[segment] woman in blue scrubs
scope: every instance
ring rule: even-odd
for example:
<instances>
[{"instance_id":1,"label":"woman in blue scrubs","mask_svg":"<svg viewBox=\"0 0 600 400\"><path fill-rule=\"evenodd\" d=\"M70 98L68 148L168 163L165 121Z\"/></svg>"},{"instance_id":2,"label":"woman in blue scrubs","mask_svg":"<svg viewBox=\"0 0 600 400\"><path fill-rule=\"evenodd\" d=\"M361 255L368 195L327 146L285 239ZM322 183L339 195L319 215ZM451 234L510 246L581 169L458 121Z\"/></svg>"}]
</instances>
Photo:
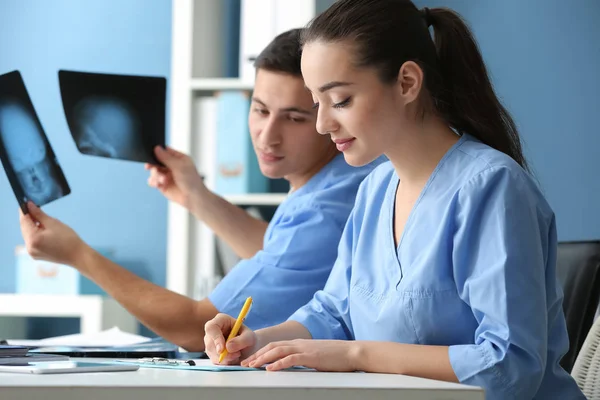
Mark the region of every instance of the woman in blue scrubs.
<instances>
[{"instance_id":1,"label":"woman in blue scrubs","mask_svg":"<svg viewBox=\"0 0 600 400\"><path fill-rule=\"evenodd\" d=\"M331 137L350 165L360 166L385 153L390 161L378 167L362 184L338 249L338 258L325 287L285 323L254 332L244 328L238 337L226 343L229 354L224 362L253 366L268 364L269 371L300 365L327 371L360 371L403 374L483 386L487 399L572 399L584 397L571 377L558 363L568 347L567 332L561 305L562 295L555 271L557 236L553 211L530 176L513 120L495 96L480 53L468 28L456 13L446 9L419 10L408 0L340 0L313 21L303 38L302 73L318 109L317 131ZM220 314L206 326L205 346L212 359L216 361L235 318Z\"/></svg>"}]
</instances>

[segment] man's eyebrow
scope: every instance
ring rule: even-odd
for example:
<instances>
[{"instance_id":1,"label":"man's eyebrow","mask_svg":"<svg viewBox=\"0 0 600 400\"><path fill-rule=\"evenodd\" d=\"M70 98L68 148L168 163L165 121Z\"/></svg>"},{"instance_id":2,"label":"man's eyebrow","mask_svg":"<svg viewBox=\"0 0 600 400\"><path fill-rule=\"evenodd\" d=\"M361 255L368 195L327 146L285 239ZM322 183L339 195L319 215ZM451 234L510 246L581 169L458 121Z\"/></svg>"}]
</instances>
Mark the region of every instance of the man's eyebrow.
<instances>
[{"instance_id":1,"label":"man's eyebrow","mask_svg":"<svg viewBox=\"0 0 600 400\"><path fill-rule=\"evenodd\" d=\"M267 107L265 103L258 98L253 96L252 99L252 101L258 103L263 106L266 107Z\"/></svg>"},{"instance_id":2,"label":"man's eyebrow","mask_svg":"<svg viewBox=\"0 0 600 400\"><path fill-rule=\"evenodd\" d=\"M295 112L308 115L314 115L312 114L314 113L309 110L297 107L285 107L287 108L280 109L280 111L285 112Z\"/></svg>"},{"instance_id":3,"label":"man's eyebrow","mask_svg":"<svg viewBox=\"0 0 600 400\"><path fill-rule=\"evenodd\" d=\"M290 106L292 107L287 107L279 109L279 111L284 112L295 112L308 115L313 115L313 111L294 106ZM263 101L256 97L252 97L252 101L256 102L264 107L268 108L268 107Z\"/></svg>"}]
</instances>

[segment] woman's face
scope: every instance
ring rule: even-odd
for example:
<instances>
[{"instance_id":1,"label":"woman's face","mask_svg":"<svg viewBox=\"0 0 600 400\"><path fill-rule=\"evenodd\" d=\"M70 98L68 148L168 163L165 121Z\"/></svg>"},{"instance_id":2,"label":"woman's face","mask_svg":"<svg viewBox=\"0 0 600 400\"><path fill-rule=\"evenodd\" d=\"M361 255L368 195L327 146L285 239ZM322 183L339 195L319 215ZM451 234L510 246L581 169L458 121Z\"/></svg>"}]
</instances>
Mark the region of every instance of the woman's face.
<instances>
[{"instance_id":1,"label":"woman's face","mask_svg":"<svg viewBox=\"0 0 600 400\"><path fill-rule=\"evenodd\" d=\"M313 101L318 104L317 131L321 134L329 134L350 165L357 166L365 165L383 154L399 135L406 120L405 99L402 95L402 90L399 84L382 84L374 68L355 68L352 62L352 47L338 43L326 43L318 41L306 44L303 49L301 66L305 84L312 93Z\"/></svg>"}]
</instances>

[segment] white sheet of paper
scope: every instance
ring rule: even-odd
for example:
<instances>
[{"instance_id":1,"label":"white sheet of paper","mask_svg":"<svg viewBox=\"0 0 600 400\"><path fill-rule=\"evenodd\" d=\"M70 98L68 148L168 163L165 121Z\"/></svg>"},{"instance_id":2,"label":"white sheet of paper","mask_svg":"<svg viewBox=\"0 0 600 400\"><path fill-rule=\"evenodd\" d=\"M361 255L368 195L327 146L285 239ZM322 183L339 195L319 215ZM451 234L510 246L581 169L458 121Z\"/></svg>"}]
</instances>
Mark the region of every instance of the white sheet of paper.
<instances>
[{"instance_id":1,"label":"white sheet of paper","mask_svg":"<svg viewBox=\"0 0 600 400\"><path fill-rule=\"evenodd\" d=\"M44 347L49 346L97 347L112 346L126 346L145 342L151 340L150 338L121 331L117 326L113 328L93 334L76 334L54 337L38 340L8 340L9 344L13 345L34 346Z\"/></svg>"}]
</instances>

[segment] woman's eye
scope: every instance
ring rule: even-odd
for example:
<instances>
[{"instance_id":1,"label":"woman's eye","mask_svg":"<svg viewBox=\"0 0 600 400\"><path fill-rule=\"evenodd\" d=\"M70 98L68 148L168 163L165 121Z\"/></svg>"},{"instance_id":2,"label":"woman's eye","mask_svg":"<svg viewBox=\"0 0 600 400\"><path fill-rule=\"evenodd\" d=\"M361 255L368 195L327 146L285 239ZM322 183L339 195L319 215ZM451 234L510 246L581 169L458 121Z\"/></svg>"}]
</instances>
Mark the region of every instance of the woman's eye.
<instances>
[{"instance_id":1,"label":"woman's eye","mask_svg":"<svg viewBox=\"0 0 600 400\"><path fill-rule=\"evenodd\" d=\"M335 108L342 108L346 106L350 103L351 97L349 97L344 100L338 103L336 103L332 106Z\"/></svg>"},{"instance_id":2,"label":"woman's eye","mask_svg":"<svg viewBox=\"0 0 600 400\"><path fill-rule=\"evenodd\" d=\"M319 107L319 103L318 102L314 102L312 106L312 109L317 109Z\"/></svg>"},{"instance_id":3,"label":"woman's eye","mask_svg":"<svg viewBox=\"0 0 600 400\"><path fill-rule=\"evenodd\" d=\"M268 115L268 111L264 109L256 108L255 107L254 111L259 114L262 115Z\"/></svg>"}]
</instances>

